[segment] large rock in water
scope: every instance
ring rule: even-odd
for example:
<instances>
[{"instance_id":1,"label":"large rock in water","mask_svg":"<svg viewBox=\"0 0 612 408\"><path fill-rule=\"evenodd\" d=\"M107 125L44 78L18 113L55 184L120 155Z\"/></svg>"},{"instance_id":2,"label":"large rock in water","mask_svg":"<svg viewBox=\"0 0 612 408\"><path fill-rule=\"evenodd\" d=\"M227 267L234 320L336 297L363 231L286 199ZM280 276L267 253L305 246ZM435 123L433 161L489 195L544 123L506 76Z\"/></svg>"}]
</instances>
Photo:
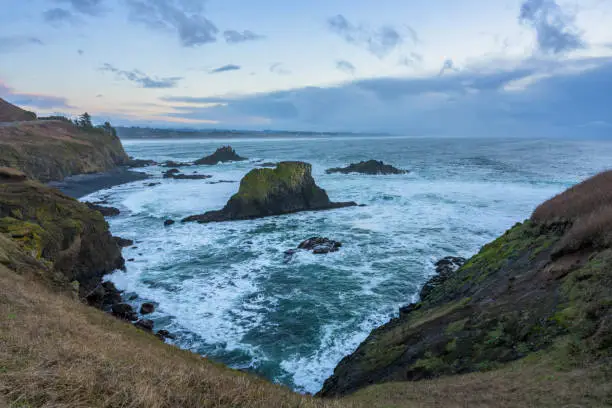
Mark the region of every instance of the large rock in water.
<instances>
[{"instance_id":1,"label":"large rock in water","mask_svg":"<svg viewBox=\"0 0 612 408\"><path fill-rule=\"evenodd\" d=\"M193 163L199 165L215 165L222 162L239 161L243 161L247 159L238 155L234 149L230 146L225 146L218 149L211 155L198 160Z\"/></svg>"},{"instance_id":2,"label":"large rock in water","mask_svg":"<svg viewBox=\"0 0 612 408\"><path fill-rule=\"evenodd\" d=\"M390 165L384 164L382 161L370 160L368 161L362 161L355 164L355 163L343 168L333 168L326 170L326 174L339 173L347 174L352 173L356 173L372 175L380 175L403 174L409 173L407 170L398 169Z\"/></svg>"},{"instance_id":3,"label":"large rock in water","mask_svg":"<svg viewBox=\"0 0 612 408\"><path fill-rule=\"evenodd\" d=\"M332 209L355 206L355 202L331 202L326 192L316 185L311 173L311 165L303 162L282 162L274 169L265 168L252 170L242 179L238 193L233 196L222 210L209 212L185 218L182 222L191 222L196 221L202 223L251 219L303 211Z\"/></svg>"},{"instance_id":4,"label":"large rock in water","mask_svg":"<svg viewBox=\"0 0 612 408\"><path fill-rule=\"evenodd\" d=\"M24 180L20 176L12 179L0 178L0 234L4 234L20 246L23 252L47 266L50 271L47 276L40 276L56 285L69 285L75 281L79 283L80 295L84 297L96 288L104 275L124 266L120 248L110 233L108 225L100 212L89 209L87 205L65 195L56 190L31 180Z\"/></svg>"}]
</instances>

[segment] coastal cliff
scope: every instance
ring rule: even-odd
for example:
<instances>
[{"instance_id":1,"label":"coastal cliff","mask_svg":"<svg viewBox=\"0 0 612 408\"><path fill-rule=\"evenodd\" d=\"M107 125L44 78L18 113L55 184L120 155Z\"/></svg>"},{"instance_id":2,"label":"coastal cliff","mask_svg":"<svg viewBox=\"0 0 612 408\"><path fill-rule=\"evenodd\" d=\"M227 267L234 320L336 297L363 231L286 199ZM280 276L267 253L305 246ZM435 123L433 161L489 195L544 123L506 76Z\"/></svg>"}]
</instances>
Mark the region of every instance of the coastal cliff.
<instances>
[{"instance_id":1,"label":"coastal cliff","mask_svg":"<svg viewBox=\"0 0 612 408\"><path fill-rule=\"evenodd\" d=\"M516 225L496 240L486 245L460 269L429 286L418 303L402 308L399 317L378 328L350 355L344 358L318 394L325 397L346 395L373 384L403 381L415 381L473 372L483 372L497 369L512 361L540 355L539 351L554 353L555 358L565 369L610 363L612 355L612 239L608 229L612 223L612 172L605 172L574 187L538 207L530 219Z\"/></svg>"},{"instance_id":2,"label":"coastal cliff","mask_svg":"<svg viewBox=\"0 0 612 408\"><path fill-rule=\"evenodd\" d=\"M29 177L44 182L60 180L72 175L108 171L120 165L128 164L129 159L118 137L99 128L85 128L79 127L66 120L34 120L35 116L26 122L21 116L25 115L7 114L0 126L0 167L10 167L22 171ZM14 112L21 109L9 104L5 101L0 101L0 112Z\"/></svg>"}]
</instances>

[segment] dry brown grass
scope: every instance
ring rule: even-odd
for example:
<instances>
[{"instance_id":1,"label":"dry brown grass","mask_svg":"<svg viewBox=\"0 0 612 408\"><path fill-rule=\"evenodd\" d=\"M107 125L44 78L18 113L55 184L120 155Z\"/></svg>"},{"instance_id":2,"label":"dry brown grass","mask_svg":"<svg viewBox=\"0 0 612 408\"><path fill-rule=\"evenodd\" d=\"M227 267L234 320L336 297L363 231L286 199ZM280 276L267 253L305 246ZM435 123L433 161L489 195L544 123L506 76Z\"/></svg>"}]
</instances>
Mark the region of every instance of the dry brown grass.
<instances>
[{"instance_id":1,"label":"dry brown grass","mask_svg":"<svg viewBox=\"0 0 612 408\"><path fill-rule=\"evenodd\" d=\"M612 171L605 171L571 188L538 206L532 215L531 220L539 224L565 223L571 226L557 247L556 252L560 254L576 251L587 248L600 248L609 247L612 243Z\"/></svg>"},{"instance_id":2,"label":"dry brown grass","mask_svg":"<svg viewBox=\"0 0 612 408\"><path fill-rule=\"evenodd\" d=\"M214 364L199 356L164 344L154 337L98 311L47 290L30 279L17 275L0 264L0 395L15 407L141 407L145 408L182 407L327 407L353 406L335 401L324 401L296 394L285 388L271 384L261 379Z\"/></svg>"},{"instance_id":3,"label":"dry brown grass","mask_svg":"<svg viewBox=\"0 0 612 408\"><path fill-rule=\"evenodd\" d=\"M601 173L578 184L538 206L531 216L531 220L538 223L547 223L561 221L573 221L582 216L588 215L602 207L612 205L612 171L607 171Z\"/></svg>"}]
</instances>

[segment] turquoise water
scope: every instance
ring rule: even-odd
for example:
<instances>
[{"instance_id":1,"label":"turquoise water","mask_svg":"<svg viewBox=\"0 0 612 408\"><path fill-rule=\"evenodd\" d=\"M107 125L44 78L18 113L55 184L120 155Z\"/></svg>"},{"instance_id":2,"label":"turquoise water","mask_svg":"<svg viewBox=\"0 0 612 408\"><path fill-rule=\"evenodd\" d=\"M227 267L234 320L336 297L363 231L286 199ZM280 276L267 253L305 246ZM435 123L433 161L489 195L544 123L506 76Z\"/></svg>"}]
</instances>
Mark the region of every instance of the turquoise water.
<instances>
[{"instance_id":1,"label":"turquoise water","mask_svg":"<svg viewBox=\"0 0 612 408\"><path fill-rule=\"evenodd\" d=\"M214 176L209 180L161 180L162 167L144 168L157 179L140 181L96 193L85 200L104 198L122 210L121 216L109 220L114 235L136 240L136 247L124 249L128 271L114 273L109 278L129 294L137 294L134 305L149 299L159 304L152 317L158 329L163 327L178 335L176 344L237 368L249 370L303 392L316 392L341 358L355 349L371 330L396 315L399 307L413 301L420 287L433 272L433 261L448 255L468 256L512 225L528 217L537 204L581 180L609 166L612 143L589 141L552 141L336 137L310 139L123 141L128 154L140 159L193 161L230 142L240 155L251 158L246 162L186 168L185 172L197 171ZM313 175L334 201L356 201L366 207L289 215L258 220L203 225L178 223L165 229L163 221L221 208L238 187L238 182L258 161L301 160L313 163ZM411 174L395 176L325 175L324 169L373 158L410 170ZM323 256L303 252L286 262L283 252L315 234L344 242L341 251ZM237 183L208 184L218 180L231 180ZM145 186L153 180L162 184L152 187Z\"/></svg>"}]
</instances>

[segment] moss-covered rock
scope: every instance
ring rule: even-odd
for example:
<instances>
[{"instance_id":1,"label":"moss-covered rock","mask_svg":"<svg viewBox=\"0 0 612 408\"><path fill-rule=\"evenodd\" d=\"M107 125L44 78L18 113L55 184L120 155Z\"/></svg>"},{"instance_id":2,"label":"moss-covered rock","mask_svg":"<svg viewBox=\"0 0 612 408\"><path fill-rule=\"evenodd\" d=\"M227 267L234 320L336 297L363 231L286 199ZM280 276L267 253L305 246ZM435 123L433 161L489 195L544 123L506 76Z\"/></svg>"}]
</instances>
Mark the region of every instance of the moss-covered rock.
<instances>
[{"instance_id":1,"label":"moss-covered rock","mask_svg":"<svg viewBox=\"0 0 612 408\"><path fill-rule=\"evenodd\" d=\"M326 192L315 184L311 174L311 165L303 162L282 162L274 169L264 168L251 170L241 181L238 193L231 198L223 209L185 218L182 222L189 222L196 221L202 223L235 220L253 219L268 216L292 213L302 211L322 210L346 207L357 205L353 202L331 202Z\"/></svg>"},{"instance_id":2,"label":"moss-covered rock","mask_svg":"<svg viewBox=\"0 0 612 408\"><path fill-rule=\"evenodd\" d=\"M53 189L31 180L17 182L0 180L0 233L9 238L26 254L47 267L49 272L47 278L58 284L67 285L74 281L79 282L79 290L83 296L97 285L104 274L123 267L124 263L119 247L111 235L108 226L100 212L90 209L85 205Z\"/></svg>"},{"instance_id":3,"label":"moss-covered rock","mask_svg":"<svg viewBox=\"0 0 612 408\"><path fill-rule=\"evenodd\" d=\"M559 254L556 249L572 231L572 222L552 223L533 219L516 225L496 240L486 245L459 269L425 290L419 303L402 309L399 317L374 330L355 352L341 361L320 392L321 396L337 396L346 394L373 383L423 379L468 372L494 369L507 362L529 356L539 350L554 347L561 365L580 364L612 358L612 248L603 248L601 244ZM611 178L605 190L612 190Z\"/></svg>"}]
</instances>

